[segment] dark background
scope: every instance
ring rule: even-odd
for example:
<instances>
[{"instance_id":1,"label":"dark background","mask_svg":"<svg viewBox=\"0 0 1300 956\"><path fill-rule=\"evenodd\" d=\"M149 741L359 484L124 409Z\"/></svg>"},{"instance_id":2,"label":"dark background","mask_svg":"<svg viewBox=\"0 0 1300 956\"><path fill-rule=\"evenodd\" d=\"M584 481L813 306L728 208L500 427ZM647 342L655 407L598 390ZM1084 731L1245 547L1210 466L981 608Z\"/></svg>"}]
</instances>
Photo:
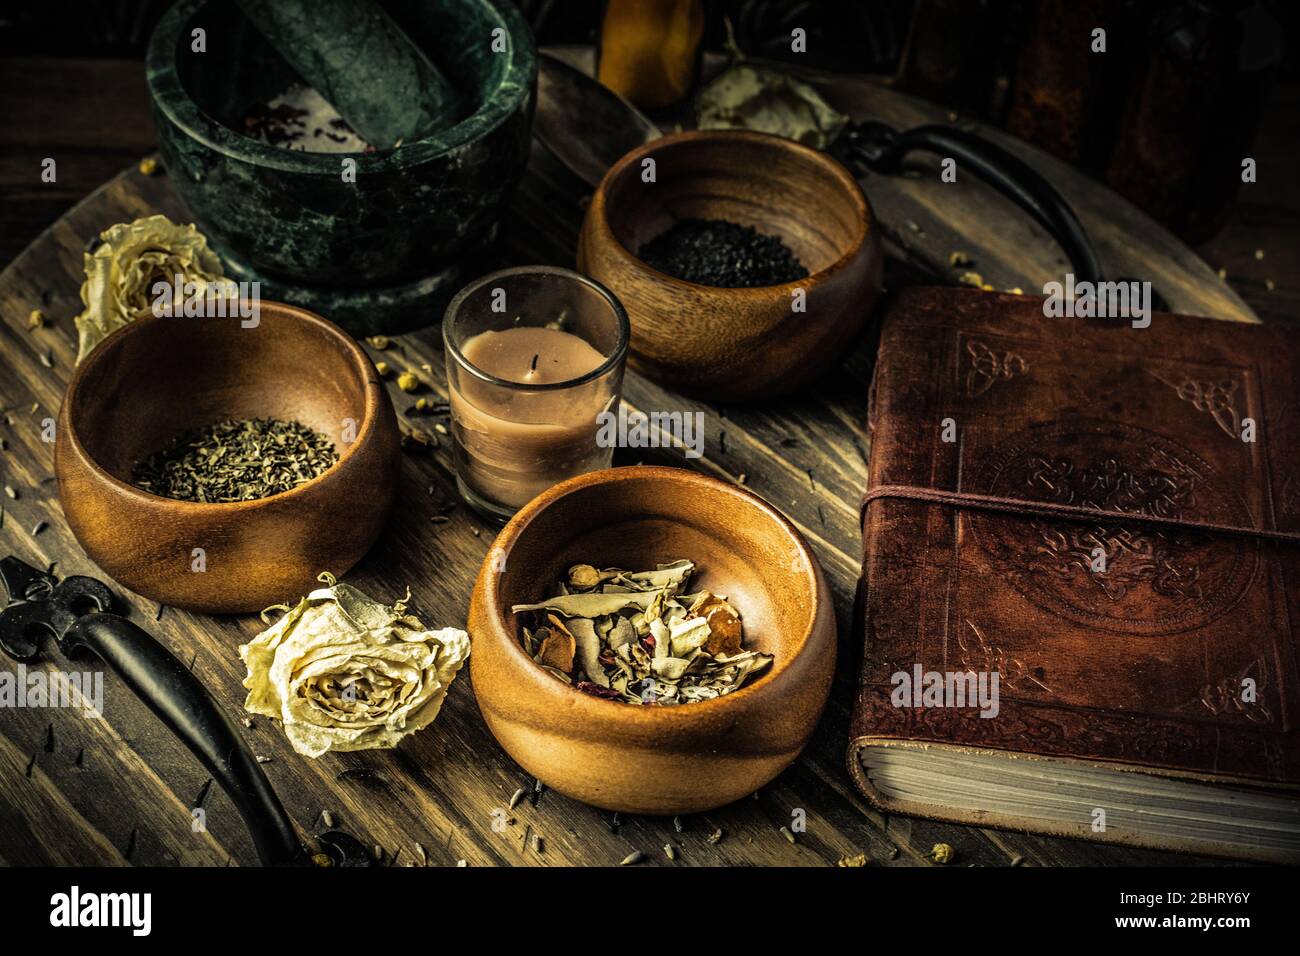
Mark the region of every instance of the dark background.
<instances>
[{"instance_id":1,"label":"dark background","mask_svg":"<svg viewBox=\"0 0 1300 956\"><path fill-rule=\"evenodd\" d=\"M875 74L885 82L1009 130L1076 164L1141 206L1192 245L1263 318L1296 321L1300 308L1300 189L1295 173L1300 144L1300 4L1287 0L999 0L706 0L705 49L722 50L727 19L748 56L790 60L789 29L799 25L808 33L808 52L797 58L802 65ZM77 201L156 147L141 62L147 38L171 0L45 0L38 2L0 2L0 263L6 263ZM542 44L597 42L604 0L517 0ZM1089 57L1074 40L1096 24L1107 27L1108 56ZM1238 171L1242 155L1258 160L1259 182L1242 188ZM58 157L58 183L40 182L40 160Z\"/></svg>"}]
</instances>

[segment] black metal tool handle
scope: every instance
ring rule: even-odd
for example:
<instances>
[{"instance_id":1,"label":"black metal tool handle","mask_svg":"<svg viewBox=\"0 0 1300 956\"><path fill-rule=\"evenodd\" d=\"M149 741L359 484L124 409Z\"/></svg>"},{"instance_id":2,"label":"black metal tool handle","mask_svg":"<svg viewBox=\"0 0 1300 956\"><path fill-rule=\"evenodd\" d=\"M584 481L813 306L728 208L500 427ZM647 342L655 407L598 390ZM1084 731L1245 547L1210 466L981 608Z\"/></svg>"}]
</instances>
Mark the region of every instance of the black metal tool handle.
<instances>
[{"instance_id":1,"label":"black metal tool handle","mask_svg":"<svg viewBox=\"0 0 1300 956\"><path fill-rule=\"evenodd\" d=\"M250 832L261 862L265 865L284 865L300 861L304 851L290 820L265 775L229 719L217 707L199 680L167 649L134 623L116 614L97 611L78 617L59 642L66 651L80 646L94 653L186 744L235 804Z\"/></svg>"},{"instance_id":2,"label":"black metal tool handle","mask_svg":"<svg viewBox=\"0 0 1300 956\"><path fill-rule=\"evenodd\" d=\"M888 173L898 170L906 154L918 149L957 159L960 169L972 172L1022 208L1046 230L1068 255L1077 281L1100 282L1103 277L1099 259L1082 225L1067 202L1045 178L1017 156L993 142L958 128L938 124L919 126L901 133L884 123L870 121L855 125L846 133L848 154L874 171Z\"/></svg>"}]
</instances>

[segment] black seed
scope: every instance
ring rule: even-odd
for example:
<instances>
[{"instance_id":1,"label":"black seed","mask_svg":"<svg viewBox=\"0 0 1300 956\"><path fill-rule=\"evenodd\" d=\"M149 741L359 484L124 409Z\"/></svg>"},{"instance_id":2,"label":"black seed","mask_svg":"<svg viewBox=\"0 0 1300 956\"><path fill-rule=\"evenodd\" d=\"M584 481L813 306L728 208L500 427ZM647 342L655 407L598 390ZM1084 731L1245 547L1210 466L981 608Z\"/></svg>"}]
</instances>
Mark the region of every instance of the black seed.
<instances>
[{"instance_id":1,"label":"black seed","mask_svg":"<svg viewBox=\"0 0 1300 956\"><path fill-rule=\"evenodd\" d=\"M783 284L807 277L809 273L779 237L763 234L750 227L722 220L684 219L642 247L639 254L646 263L662 272L693 283L717 287L744 288Z\"/></svg>"}]
</instances>

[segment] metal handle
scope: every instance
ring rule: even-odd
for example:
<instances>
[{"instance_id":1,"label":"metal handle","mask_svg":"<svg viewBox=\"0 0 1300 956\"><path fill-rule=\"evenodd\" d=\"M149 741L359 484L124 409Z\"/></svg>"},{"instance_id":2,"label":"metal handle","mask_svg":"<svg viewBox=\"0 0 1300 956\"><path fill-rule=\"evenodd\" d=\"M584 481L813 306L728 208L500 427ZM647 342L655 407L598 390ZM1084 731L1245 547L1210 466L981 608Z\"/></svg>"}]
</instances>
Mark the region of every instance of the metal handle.
<instances>
[{"instance_id":1,"label":"metal handle","mask_svg":"<svg viewBox=\"0 0 1300 956\"><path fill-rule=\"evenodd\" d=\"M1067 202L1046 179L1025 162L1001 146L961 129L937 124L920 126L901 133L884 123L864 122L846 132L848 154L874 171L888 173L897 171L907 152L921 150L958 159L963 168L972 172L1019 206L1044 228L1063 249L1072 264L1076 281L1101 282L1102 274L1099 259L1082 225Z\"/></svg>"},{"instance_id":2,"label":"metal handle","mask_svg":"<svg viewBox=\"0 0 1300 956\"><path fill-rule=\"evenodd\" d=\"M162 645L131 621L113 613L93 612L75 620L59 642L65 651L82 646L97 655L189 748L232 800L248 827L261 862L265 865L282 865L300 861L303 849L283 806L231 721L219 710L199 680Z\"/></svg>"}]
</instances>

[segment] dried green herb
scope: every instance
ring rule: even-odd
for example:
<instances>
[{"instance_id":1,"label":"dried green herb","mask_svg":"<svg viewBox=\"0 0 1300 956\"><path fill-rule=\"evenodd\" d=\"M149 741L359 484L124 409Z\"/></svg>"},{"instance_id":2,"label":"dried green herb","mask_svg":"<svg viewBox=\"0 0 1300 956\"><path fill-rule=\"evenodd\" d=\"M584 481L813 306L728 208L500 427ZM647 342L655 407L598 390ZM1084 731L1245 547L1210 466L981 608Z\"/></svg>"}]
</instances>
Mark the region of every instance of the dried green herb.
<instances>
[{"instance_id":1,"label":"dried green herb","mask_svg":"<svg viewBox=\"0 0 1300 956\"><path fill-rule=\"evenodd\" d=\"M339 458L332 442L301 423L268 418L225 421L187 432L137 465L132 480L137 487L163 497L196 502L218 503L254 500L290 490L325 473Z\"/></svg>"},{"instance_id":2,"label":"dried green herb","mask_svg":"<svg viewBox=\"0 0 1300 956\"><path fill-rule=\"evenodd\" d=\"M675 705L720 697L741 687L747 679L770 666L773 656L743 648L743 626L739 614L723 597L706 591L683 593L696 565L681 559L648 571L630 572L615 568L601 570L589 564L574 565L559 586L559 593L539 603L514 605L513 612L524 616L520 640L526 652L551 675L593 696L635 704Z\"/></svg>"}]
</instances>

